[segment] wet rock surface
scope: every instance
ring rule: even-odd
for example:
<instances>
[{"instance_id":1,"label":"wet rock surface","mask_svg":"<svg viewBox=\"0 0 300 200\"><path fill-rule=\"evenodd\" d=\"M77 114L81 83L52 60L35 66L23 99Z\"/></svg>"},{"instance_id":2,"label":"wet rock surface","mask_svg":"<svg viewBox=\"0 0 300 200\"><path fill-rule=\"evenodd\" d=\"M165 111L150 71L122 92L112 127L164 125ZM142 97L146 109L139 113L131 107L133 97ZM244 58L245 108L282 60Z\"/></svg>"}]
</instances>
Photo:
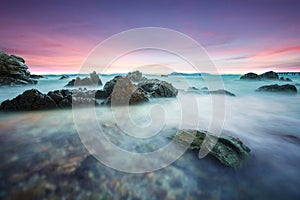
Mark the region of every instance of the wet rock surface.
<instances>
[{"instance_id":1,"label":"wet rock surface","mask_svg":"<svg viewBox=\"0 0 300 200\"><path fill-rule=\"evenodd\" d=\"M217 137L210 133L204 131L192 130L180 130L169 138L175 139L179 143L186 144L190 144L190 149L199 151L202 147L207 150L212 149L207 153L212 156L218 160L226 166L236 168L241 166L245 160L247 160L250 156L250 149L245 145L238 139L232 137L226 136Z\"/></svg>"},{"instance_id":2,"label":"wet rock surface","mask_svg":"<svg viewBox=\"0 0 300 200\"><path fill-rule=\"evenodd\" d=\"M32 76L28 70L28 66L25 64L25 60L23 58L13 55L6 54L4 51L0 50L0 86L7 86L26 85L35 84L38 82L35 80L33 80L31 76Z\"/></svg>"},{"instance_id":3,"label":"wet rock surface","mask_svg":"<svg viewBox=\"0 0 300 200\"><path fill-rule=\"evenodd\" d=\"M189 87L186 92L190 92L199 94L204 95L210 95L208 94L215 95L221 95L236 96L236 95L231 92L228 91L224 89L212 90L211 91L206 87L204 87L200 89L196 87L192 86L193 87Z\"/></svg>"},{"instance_id":4,"label":"wet rock surface","mask_svg":"<svg viewBox=\"0 0 300 200\"><path fill-rule=\"evenodd\" d=\"M292 94L296 94L297 92L297 88L293 85L288 84L282 85L275 84L271 85L267 85L259 87L256 91L259 92L266 92L279 93Z\"/></svg>"},{"instance_id":5,"label":"wet rock surface","mask_svg":"<svg viewBox=\"0 0 300 200\"><path fill-rule=\"evenodd\" d=\"M36 89L32 89L24 92L22 94L11 100L7 100L1 103L0 110L4 111L35 110L44 110L58 108L68 108L72 107L72 101L79 105L93 105L97 104L95 100L95 91L73 90L59 90L51 91L46 94L42 93Z\"/></svg>"},{"instance_id":6,"label":"wet rock surface","mask_svg":"<svg viewBox=\"0 0 300 200\"><path fill-rule=\"evenodd\" d=\"M144 79L145 79L143 76L142 72L141 72L137 70L136 71L130 72L127 74L127 77L133 82L139 82L143 80Z\"/></svg>"},{"instance_id":7,"label":"wet rock surface","mask_svg":"<svg viewBox=\"0 0 300 200\"><path fill-rule=\"evenodd\" d=\"M81 86L98 85L102 85L102 81L101 80L95 71L92 73L90 73L90 77L86 77L82 79L80 77L76 77L76 79L73 79L67 83L66 87Z\"/></svg>"},{"instance_id":8,"label":"wet rock surface","mask_svg":"<svg viewBox=\"0 0 300 200\"><path fill-rule=\"evenodd\" d=\"M178 90L170 83L156 79L147 79L138 83L137 87L142 89L149 97L154 97L152 98L159 97L176 97L178 93Z\"/></svg>"}]
</instances>

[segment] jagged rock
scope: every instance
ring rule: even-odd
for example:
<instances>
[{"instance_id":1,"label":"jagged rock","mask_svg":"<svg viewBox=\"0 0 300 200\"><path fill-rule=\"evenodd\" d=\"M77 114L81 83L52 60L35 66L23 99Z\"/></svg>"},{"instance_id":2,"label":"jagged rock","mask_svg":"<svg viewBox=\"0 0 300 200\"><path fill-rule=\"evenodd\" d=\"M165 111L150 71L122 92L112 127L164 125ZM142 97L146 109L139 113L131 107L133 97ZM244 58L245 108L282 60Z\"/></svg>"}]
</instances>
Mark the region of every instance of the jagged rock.
<instances>
[{"instance_id":1,"label":"jagged rock","mask_svg":"<svg viewBox=\"0 0 300 200\"><path fill-rule=\"evenodd\" d=\"M59 90L51 91L46 94L42 93L36 89L30 89L32 90L27 90L20 95L15 98L11 100L7 100L1 103L0 110L12 111L25 110L41 110L57 108L68 108L72 107L72 102L76 102L77 104L82 106L87 105L97 104L95 100L95 91L71 90Z\"/></svg>"},{"instance_id":2,"label":"jagged rock","mask_svg":"<svg viewBox=\"0 0 300 200\"><path fill-rule=\"evenodd\" d=\"M138 84L137 87L142 89L148 96L153 97L176 97L178 93L178 90L170 83L156 79L146 79Z\"/></svg>"},{"instance_id":3,"label":"jagged rock","mask_svg":"<svg viewBox=\"0 0 300 200\"><path fill-rule=\"evenodd\" d=\"M248 73L240 77L240 79L245 80L260 80L260 79L259 75L258 75L254 73L250 72L251 73Z\"/></svg>"},{"instance_id":4,"label":"jagged rock","mask_svg":"<svg viewBox=\"0 0 300 200\"><path fill-rule=\"evenodd\" d=\"M37 82L36 80L32 80L30 76L31 76L27 66L24 59L20 57L13 55L9 55L4 52L4 51L0 50L0 86L10 86L21 85L36 84Z\"/></svg>"},{"instance_id":5,"label":"jagged rock","mask_svg":"<svg viewBox=\"0 0 300 200\"><path fill-rule=\"evenodd\" d=\"M59 80L68 79L70 77L67 75L62 75L59 79Z\"/></svg>"},{"instance_id":6,"label":"jagged rock","mask_svg":"<svg viewBox=\"0 0 300 200\"><path fill-rule=\"evenodd\" d=\"M102 85L102 82L98 75L97 75L95 71L89 75L91 76L89 77L88 77L81 79L80 77L76 77L76 79L72 79L66 86L67 87L71 87L75 85L76 86L80 86L97 85Z\"/></svg>"},{"instance_id":7,"label":"jagged rock","mask_svg":"<svg viewBox=\"0 0 300 200\"><path fill-rule=\"evenodd\" d=\"M208 154L220 161L220 162L226 166L236 168L241 166L245 160L247 160L250 156L250 149L239 140L239 139L227 136L223 136L217 137L212 134L205 131L191 130L180 130L175 134L169 137L177 142L186 145L190 144L189 149L193 150L197 150L197 151L201 149L202 145L207 145L205 146L207 149L211 149ZM207 143L203 144L203 143L206 138Z\"/></svg>"},{"instance_id":8,"label":"jagged rock","mask_svg":"<svg viewBox=\"0 0 300 200\"><path fill-rule=\"evenodd\" d=\"M143 79L142 73L140 71L136 70L137 71L129 72L127 75L131 81L136 82L142 81Z\"/></svg>"},{"instance_id":9,"label":"jagged rock","mask_svg":"<svg viewBox=\"0 0 300 200\"><path fill-rule=\"evenodd\" d=\"M297 93L297 88L293 85L288 84L282 85L275 84L271 85L267 85L259 87L256 91L261 92L265 92L282 93L288 93L293 94Z\"/></svg>"},{"instance_id":10,"label":"jagged rock","mask_svg":"<svg viewBox=\"0 0 300 200\"><path fill-rule=\"evenodd\" d=\"M104 87L104 91L106 91L109 96L103 103L105 104L118 105L126 105L139 103L148 101L148 99L143 91L139 89L131 83L131 82L128 76L124 77L117 76L112 80L106 83Z\"/></svg>"}]
</instances>

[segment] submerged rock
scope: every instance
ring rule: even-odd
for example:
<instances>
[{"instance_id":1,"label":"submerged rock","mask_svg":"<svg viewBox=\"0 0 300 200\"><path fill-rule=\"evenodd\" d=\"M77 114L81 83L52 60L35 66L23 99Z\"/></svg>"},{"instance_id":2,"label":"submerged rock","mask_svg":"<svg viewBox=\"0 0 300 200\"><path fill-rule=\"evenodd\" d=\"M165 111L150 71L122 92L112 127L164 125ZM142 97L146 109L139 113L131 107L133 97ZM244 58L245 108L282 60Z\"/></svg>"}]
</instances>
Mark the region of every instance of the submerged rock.
<instances>
[{"instance_id":1,"label":"submerged rock","mask_svg":"<svg viewBox=\"0 0 300 200\"><path fill-rule=\"evenodd\" d=\"M176 97L178 93L178 90L170 83L156 79L146 79L138 84L137 87L142 89L148 96L153 97Z\"/></svg>"},{"instance_id":2,"label":"submerged rock","mask_svg":"<svg viewBox=\"0 0 300 200\"><path fill-rule=\"evenodd\" d=\"M239 139L227 136L223 136L219 137L215 136L210 133L204 131L192 130L180 130L175 134L169 137L177 142L183 144L190 144L189 149L194 150L200 150L203 144L207 146L205 147L211 149L208 154L212 156L218 160L226 166L236 168L241 166L245 160L247 160L250 156L250 149L239 140ZM206 144L203 143L206 138ZM213 141L217 141L214 145Z\"/></svg>"},{"instance_id":3,"label":"submerged rock","mask_svg":"<svg viewBox=\"0 0 300 200\"><path fill-rule=\"evenodd\" d=\"M42 93L36 89L30 89L32 90L27 90L21 94L11 100L7 100L1 103L0 110L7 111L31 110L41 110L59 108L68 108L72 107L72 102L76 101L75 102L80 105L86 105L97 104L95 100L95 91L70 90L59 90L51 91L46 94Z\"/></svg>"},{"instance_id":4,"label":"submerged rock","mask_svg":"<svg viewBox=\"0 0 300 200\"><path fill-rule=\"evenodd\" d=\"M289 78L280 77L280 79L278 80L283 81L291 82L293 81Z\"/></svg>"},{"instance_id":5,"label":"submerged rock","mask_svg":"<svg viewBox=\"0 0 300 200\"><path fill-rule=\"evenodd\" d=\"M282 93L288 93L293 94L297 93L297 88L293 85L288 84L282 85L275 84L271 85L267 85L259 87L256 91L261 92L265 92Z\"/></svg>"},{"instance_id":6,"label":"submerged rock","mask_svg":"<svg viewBox=\"0 0 300 200\"><path fill-rule=\"evenodd\" d=\"M80 77L76 77L76 79L73 79L67 83L66 87L79 86L97 85L102 85L102 82L98 75L97 75L95 71L94 72L90 74L90 77L86 77L82 79Z\"/></svg>"},{"instance_id":7,"label":"submerged rock","mask_svg":"<svg viewBox=\"0 0 300 200\"><path fill-rule=\"evenodd\" d=\"M210 91L207 87L204 87L200 89L196 87L192 86L194 87L189 87L187 90L187 92L193 92L199 94L205 94L205 95L209 94L224 95L232 96L236 96L236 95L226 90L222 89L214 90Z\"/></svg>"},{"instance_id":8,"label":"submerged rock","mask_svg":"<svg viewBox=\"0 0 300 200\"><path fill-rule=\"evenodd\" d=\"M38 79L43 78L45 77L41 75L32 74L31 73L30 78L34 79Z\"/></svg>"},{"instance_id":9,"label":"submerged rock","mask_svg":"<svg viewBox=\"0 0 300 200\"><path fill-rule=\"evenodd\" d=\"M217 89L219 90L209 91L207 92L210 94L214 94L223 95L234 96L236 95L226 90L222 89Z\"/></svg>"},{"instance_id":10,"label":"submerged rock","mask_svg":"<svg viewBox=\"0 0 300 200\"><path fill-rule=\"evenodd\" d=\"M244 75L239 78L242 80L279 80L279 77L277 73L273 71L269 71L259 75L251 72Z\"/></svg>"},{"instance_id":11,"label":"submerged rock","mask_svg":"<svg viewBox=\"0 0 300 200\"><path fill-rule=\"evenodd\" d=\"M35 80L33 80L31 76L27 66L24 59L20 57L13 55L6 54L4 51L0 50L0 86L9 86L22 85L35 84L38 82Z\"/></svg>"},{"instance_id":12,"label":"submerged rock","mask_svg":"<svg viewBox=\"0 0 300 200\"><path fill-rule=\"evenodd\" d=\"M67 75L63 75L58 79L61 80L71 78Z\"/></svg>"}]
</instances>

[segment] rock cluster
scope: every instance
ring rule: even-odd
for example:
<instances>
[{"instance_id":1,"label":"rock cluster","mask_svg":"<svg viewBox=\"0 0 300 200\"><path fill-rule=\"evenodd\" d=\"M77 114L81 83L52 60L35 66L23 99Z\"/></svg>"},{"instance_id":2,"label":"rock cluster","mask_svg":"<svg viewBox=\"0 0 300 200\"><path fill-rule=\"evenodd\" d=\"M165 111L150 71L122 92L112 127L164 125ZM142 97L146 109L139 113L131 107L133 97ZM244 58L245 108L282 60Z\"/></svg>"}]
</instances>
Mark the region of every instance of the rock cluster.
<instances>
[{"instance_id":1,"label":"rock cluster","mask_svg":"<svg viewBox=\"0 0 300 200\"><path fill-rule=\"evenodd\" d=\"M68 79L70 77L67 75L62 75L59 79L59 80Z\"/></svg>"},{"instance_id":2,"label":"rock cluster","mask_svg":"<svg viewBox=\"0 0 300 200\"><path fill-rule=\"evenodd\" d=\"M146 92L149 97L176 97L178 93L178 90L170 83L156 79L146 79L138 83L138 88L140 88L145 92Z\"/></svg>"},{"instance_id":3,"label":"rock cluster","mask_svg":"<svg viewBox=\"0 0 300 200\"><path fill-rule=\"evenodd\" d=\"M211 149L208 154L212 156L218 160L226 166L236 168L241 166L245 160L247 160L250 156L250 149L245 145L238 139L232 137L226 136L217 137L208 132L195 130L180 130L169 138L174 139L176 142L184 144L190 144L189 149L193 150L197 150L199 151L202 147L202 145L205 145L205 148ZM203 142L206 140L205 144Z\"/></svg>"},{"instance_id":4,"label":"rock cluster","mask_svg":"<svg viewBox=\"0 0 300 200\"><path fill-rule=\"evenodd\" d=\"M32 78L29 71L24 59L20 57L13 55L9 55L4 52L4 51L0 50L0 86L9 86L22 85L35 84L38 82L35 80L30 79Z\"/></svg>"},{"instance_id":5,"label":"rock cluster","mask_svg":"<svg viewBox=\"0 0 300 200\"><path fill-rule=\"evenodd\" d=\"M15 98L11 100L7 100L1 103L0 110L8 111L31 110L41 110L59 108L68 108L72 107L72 102L76 101L75 102L81 105L86 105L97 104L94 97L96 92L92 91L72 90L59 90L51 91L46 94L42 93L36 89L30 89L32 90L27 90L20 95Z\"/></svg>"},{"instance_id":6,"label":"rock cluster","mask_svg":"<svg viewBox=\"0 0 300 200\"><path fill-rule=\"evenodd\" d=\"M296 94L297 92L297 88L293 85L288 84L282 85L274 84L272 85L267 85L259 87L256 91L261 92L268 92L279 93Z\"/></svg>"},{"instance_id":7,"label":"rock cluster","mask_svg":"<svg viewBox=\"0 0 300 200\"><path fill-rule=\"evenodd\" d=\"M130 72L127 74L128 78L133 82L138 82L143 80L144 78L142 74L143 73L137 70L136 71Z\"/></svg>"},{"instance_id":8,"label":"rock cluster","mask_svg":"<svg viewBox=\"0 0 300 200\"><path fill-rule=\"evenodd\" d=\"M272 71L269 71L259 75L251 72L244 75L239 78L242 80L273 80L288 81L292 81L291 79L282 77L279 78L279 76L276 72Z\"/></svg>"},{"instance_id":9,"label":"rock cluster","mask_svg":"<svg viewBox=\"0 0 300 200\"><path fill-rule=\"evenodd\" d=\"M90 73L90 77L88 77L81 79L80 77L76 77L76 79L72 79L66 86L67 87L80 86L97 85L102 85L102 81L101 80L95 71L92 73ZM65 77L61 77L60 79L67 78Z\"/></svg>"}]
</instances>

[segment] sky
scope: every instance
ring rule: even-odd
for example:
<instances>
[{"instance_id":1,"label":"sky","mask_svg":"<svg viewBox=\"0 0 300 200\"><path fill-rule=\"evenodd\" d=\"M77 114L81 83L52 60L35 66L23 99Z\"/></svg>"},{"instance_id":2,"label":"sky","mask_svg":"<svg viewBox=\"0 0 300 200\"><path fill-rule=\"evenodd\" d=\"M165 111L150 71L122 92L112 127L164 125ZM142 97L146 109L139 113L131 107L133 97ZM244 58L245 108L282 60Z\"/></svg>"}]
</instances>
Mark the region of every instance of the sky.
<instances>
[{"instance_id":1,"label":"sky","mask_svg":"<svg viewBox=\"0 0 300 200\"><path fill-rule=\"evenodd\" d=\"M270 70L279 71L300 71L300 1L294 0L208 0L130 0L85 1L31 0L5 0L1 1L0 24L1 28L0 35L0 48L10 54L15 54L24 58L32 73L77 73L93 49L99 44L113 35L133 28L150 27L160 27L175 30L187 35L203 46L220 73L245 73L250 71L259 73ZM159 61L154 57L160 55L150 54L145 55L137 54L129 59L119 60L116 64L116 71L126 71L130 65L141 64L144 58L153 56L155 63L147 62L148 67ZM184 65L175 70L182 71L188 71Z\"/></svg>"}]
</instances>

